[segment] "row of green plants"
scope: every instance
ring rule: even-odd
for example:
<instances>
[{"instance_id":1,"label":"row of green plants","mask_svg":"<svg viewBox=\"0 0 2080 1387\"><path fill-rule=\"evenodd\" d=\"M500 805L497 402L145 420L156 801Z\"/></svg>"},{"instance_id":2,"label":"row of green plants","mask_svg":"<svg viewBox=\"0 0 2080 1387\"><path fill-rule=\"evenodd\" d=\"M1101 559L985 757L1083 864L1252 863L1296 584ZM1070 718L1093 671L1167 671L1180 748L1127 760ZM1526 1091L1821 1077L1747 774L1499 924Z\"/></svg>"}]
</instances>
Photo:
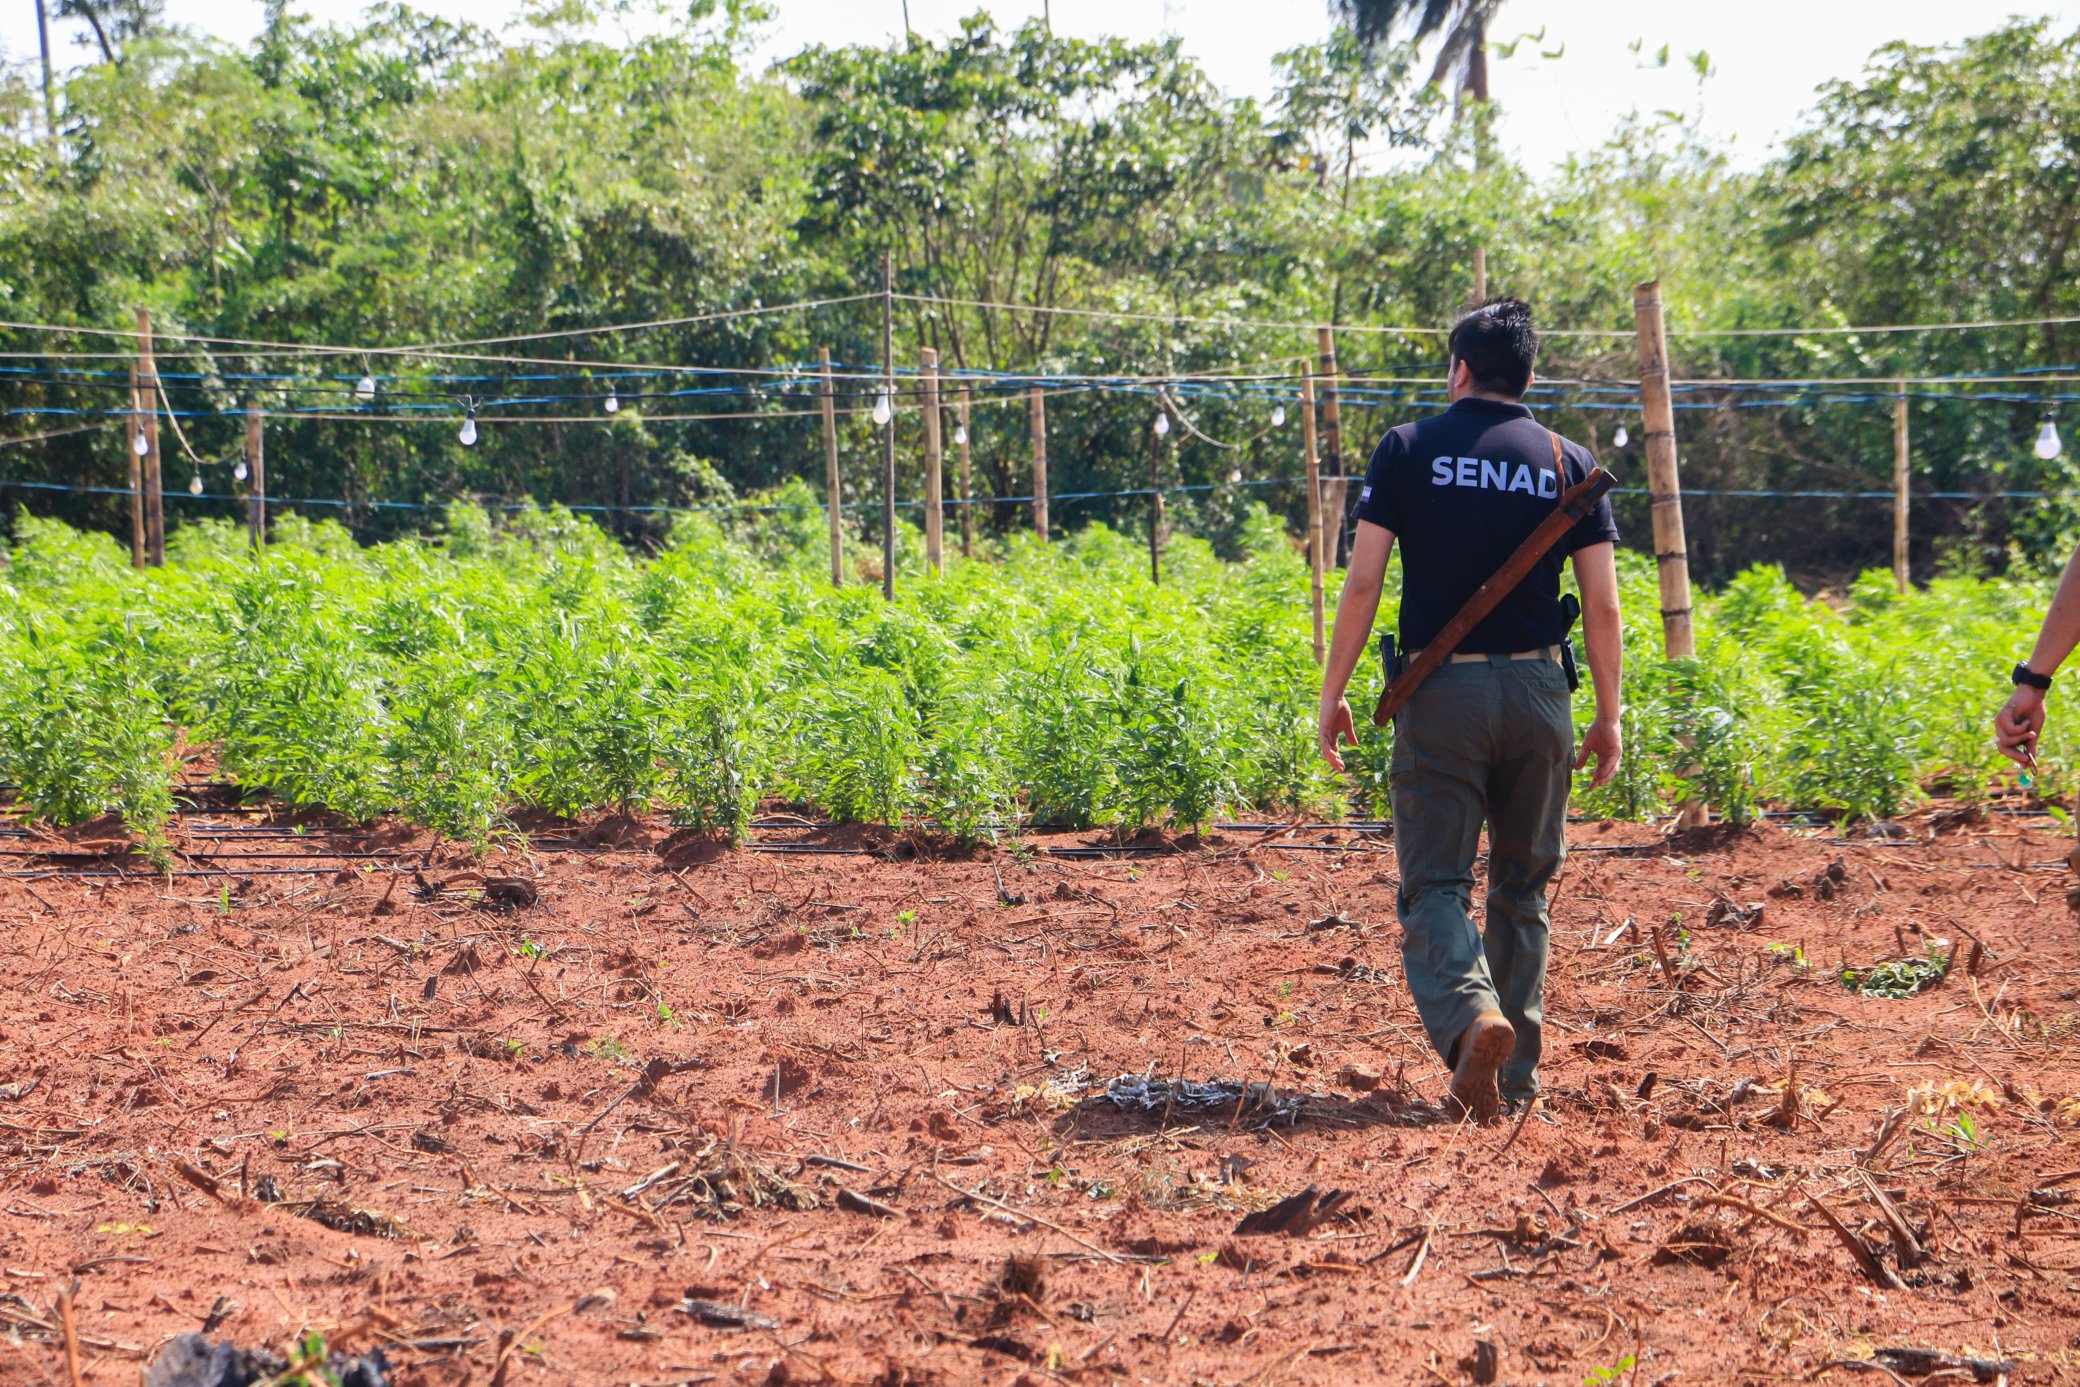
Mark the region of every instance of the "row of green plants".
<instances>
[{"instance_id":1,"label":"row of green plants","mask_svg":"<svg viewBox=\"0 0 2080 1387\"><path fill-rule=\"evenodd\" d=\"M652 556L632 556L589 522L551 509L492 523L481 510L455 507L441 536L360 547L336 526L283 518L260 556L228 525L183 526L164 569L137 573L109 538L18 515L0 586L0 771L24 816L64 824L117 812L149 840L160 832L189 759L212 756L221 776L357 822L394 813L458 839L489 843L522 807L570 817L605 808L668 810L695 827L740 836L759 803L776 799L846 821L932 828L971 842L1031 824L1188 828L1240 813L1385 816L1389 733L1368 730L1346 781L1316 758L1307 571L1276 521L1257 511L1240 562L1223 562L1197 539L1170 544L1160 587L1148 579L1142 542L1095 525L1049 547L1020 538L926 578L915 533L905 535L898 600L883 602L866 554L852 556L865 582L832 588L820 512L792 491L760 519L733 526L693 516ZM2045 593L2025 584L1947 578L1903 597L1878 575L1829 600L1808 600L1775 569L1753 569L1698 607L1698 658L1661 663L1652 564L1627 554L1627 762L1614 784L1577 799L1587 813L1643 819L1694 791L1734 818L1780 803L1856 817L1888 817L1930 790L1982 797L2003 783L1988 721ZM2044 762L2057 767L2073 750L2063 719L2054 719ZM1378 676L1368 667L1353 692L1369 698Z\"/></svg>"}]
</instances>

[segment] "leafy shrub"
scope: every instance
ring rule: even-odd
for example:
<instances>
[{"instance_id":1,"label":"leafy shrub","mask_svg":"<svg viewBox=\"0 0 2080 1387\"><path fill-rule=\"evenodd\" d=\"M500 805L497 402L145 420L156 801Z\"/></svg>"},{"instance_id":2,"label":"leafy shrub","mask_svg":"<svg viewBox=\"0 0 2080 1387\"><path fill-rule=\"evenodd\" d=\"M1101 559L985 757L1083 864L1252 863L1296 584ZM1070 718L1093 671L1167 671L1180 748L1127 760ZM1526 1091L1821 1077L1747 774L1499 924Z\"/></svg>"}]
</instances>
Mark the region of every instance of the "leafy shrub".
<instances>
[{"instance_id":1,"label":"leafy shrub","mask_svg":"<svg viewBox=\"0 0 2080 1387\"><path fill-rule=\"evenodd\" d=\"M152 845L163 845L164 822L172 809L172 742L162 702L152 684L141 642L117 622L89 618L80 628L68 630L29 622L0 658L0 774L16 786L17 806L28 817L65 825L117 812Z\"/></svg>"},{"instance_id":2,"label":"leafy shrub","mask_svg":"<svg viewBox=\"0 0 2080 1387\"><path fill-rule=\"evenodd\" d=\"M676 690L668 693L661 704L664 728L660 758L665 772L665 795L685 824L703 832L723 831L734 841L742 841L755 811L765 768L758 750L761 743L728 691Z\"/></svg>"},{"instance_id":3,"label":"leafy shrub","mask_svg":"<svg viewBox=\"0 0 2080 1387\"><path fill-rule=\"evenodd\" d=\"M400 810L416 822L437 832L481 846L487 845L511 798L512 749L510 731L494 678L489 673L457 668L447 661L432 658L401 669L391 692L391 721L385 756Z\"/></svg>"}]
</instances>

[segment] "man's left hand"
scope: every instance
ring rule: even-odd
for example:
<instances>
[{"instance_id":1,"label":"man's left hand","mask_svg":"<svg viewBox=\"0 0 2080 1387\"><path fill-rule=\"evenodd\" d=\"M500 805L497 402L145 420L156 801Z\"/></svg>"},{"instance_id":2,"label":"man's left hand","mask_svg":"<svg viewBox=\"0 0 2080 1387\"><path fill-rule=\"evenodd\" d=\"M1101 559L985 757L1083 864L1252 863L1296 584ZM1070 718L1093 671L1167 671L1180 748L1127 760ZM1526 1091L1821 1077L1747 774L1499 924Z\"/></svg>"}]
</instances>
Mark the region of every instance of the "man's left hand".
<instances>
[{"instance_id":1,"label":"man's left hand","mask_svg":"<svg viewBox=\"0 0 2080 1387\"><path fill-rule=\"evenodd\" d=\"M2025 766L2033 766L2035 746L2046 721L2045 695L2043 691L2027 685L2017 685L2008 702L1997 714L1995 724L1997 745L2001 753Z\"/></svg>"},{"instance_id":2,"label":"man's left hand","mask_svg":"<svg viewBox=\"0 0 2080 1387\"><path fill-rule=\"evenodd\" d=\"M1591 783L1593 789L1603 787L1614 777L1622 758L1622 736L1616 718L1598 717L1583 735L1573 769L1580 771L1593 756L1597 762Z\"/></svg>"},{"instance_id":3,"label":"man's left hand","mask_svg":"<svg viewBox=\"0 0 2080 1387\"><path fill-rule=\"evenodd\" d=\"M1318 748L1323 759L1336 771L1343 772L1346 768L1343 758L1338 749L1339 739L1354 748L1359 745L1352 712L1346 700L1339 696L1332 702L1325 698L1321 707L1318 725Z\"/></svg>"}]
</instances>

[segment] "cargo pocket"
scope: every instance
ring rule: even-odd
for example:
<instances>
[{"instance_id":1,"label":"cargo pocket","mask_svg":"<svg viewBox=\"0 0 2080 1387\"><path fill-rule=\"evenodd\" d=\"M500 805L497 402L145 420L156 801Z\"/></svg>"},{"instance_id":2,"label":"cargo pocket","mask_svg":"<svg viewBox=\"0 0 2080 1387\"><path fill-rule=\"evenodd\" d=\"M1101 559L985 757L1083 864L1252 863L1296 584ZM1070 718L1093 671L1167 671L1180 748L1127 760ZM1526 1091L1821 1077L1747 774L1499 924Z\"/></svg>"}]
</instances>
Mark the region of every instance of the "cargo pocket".
<instances>
[{"instance_id":1,"label":"cargo pocket","mask_svg":"<svg viewBox=\"0 0 2080 1387\"><path fill-rule=\"evenodd\" d=\"M1530 666L1531 674L1526 684L1527 708L1532 725L1547 729L1546 746L1550 754L1564 758L1570 766L1576 751L1572 712L1573 700L1563 667L1556 662L1542 661Z\"/></svg>"},{"instance_id":2,"label":"cargo pocket","mask_svg":"<svg viewBox=\"0 0 2080 1387\"><path fill-rule=\"evenodd\" d=\"M1415 737L1406 734L1411 716L1406 708L1396 714L1392 723L1393 737L1389 765L1389 782L1397 784L1418 773L1419 763Z\"/></svg>"}]
</instances>

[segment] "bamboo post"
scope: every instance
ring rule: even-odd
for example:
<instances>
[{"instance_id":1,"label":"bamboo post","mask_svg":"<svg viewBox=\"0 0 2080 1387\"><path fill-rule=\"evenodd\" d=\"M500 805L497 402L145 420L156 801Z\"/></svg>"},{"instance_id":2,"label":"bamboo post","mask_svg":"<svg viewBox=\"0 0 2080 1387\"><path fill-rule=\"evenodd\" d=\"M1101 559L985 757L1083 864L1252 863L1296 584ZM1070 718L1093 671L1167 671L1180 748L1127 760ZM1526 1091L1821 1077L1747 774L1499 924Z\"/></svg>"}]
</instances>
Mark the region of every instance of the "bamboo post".
<instances>
[{"instance_id":1,"label":"bamboo post","mask_svg":"<svg viewBox=\"0 0 2080 1387\"><path fill-rule=\"evenodd\" d=\"M133 568L143 569L147 562L146 528L144 514L142 459L135 443L143 429L137 369L133 363L129 373L129 414L123 434L123 447L128 466L130 490L131 552Z\"/></svg>"},{"instance_id":2,"label":"bamboo post","mask_svg":"<svg viewBox=\"0 0 2080 1387\"><path fill-rule=\"evenodd\" d=\"M819 400L826 467L826 500L832 585L837 588L843 584L843 539L841 513L841 481L830 352L827 347L819 349L820 382Z\"/></svg>"},{"instance_id":3,"label":"bamboo post","mask_svg":"<svg viewBox=\"0 0 2080 1387\"><path fill-rule=\"evenodd\" d=\"M158 453L158 366L152 362L152 310L140 307L137 311L137 393L144 401L144 546L152 568L161 568L166 560L166 492L162 486Z\"/></svg>"},{"instance_id":4,"label":"bamboo post","mask_svg":"<svg viewBox=\"0 0 2080 1387\"><path fill-rule=\"evenodd\" d=\"M1160 585L1161 573L1162 529L1164 521L1164 500L1162 488L1162 460L1163 434L1151 426L1149 433L1149 537L1150 573L1152 583ZM1159 402L1157 419L1168 419L1167 405Z\"/></svg>"},{"instance_id":5,"label":"bamboo post","mask_svg":"<svg viewBox=\"0 0 2080 1387\"><path fill-rule=\"evenodd\" d=\"M139 309L136 316L139 348L138 377L143 411L142 424L148 448L143 458L144 513L148 562L154 567L163 566L165 559L165 534L162 475L158 423L159 384L153 355L152 322L149 310Z\"/></svg>"},{"instance_id":6,"label":"bamboo post","mask_svg":"<svg viewBox=\"0 0 2080 1387\"><path fill-rule=\"evenodd\" d=\"M1346 507L1346 483L1343 473L1338 372L1333 326L1323 325L1318 328L1318 342L1320 379L1318 389L1321 411L1322 472L1324 493L1323 516L1325 525L1335 526L1325 537L1325 562L1332 566L1340 562L1343 556Z\"/></svg>"},{"instance_id":7,"label":"bamboo post","mask_svg":"<svg viewBox=\"0 0 2080 1387\"><path fill-rule=\"evenodd\" d=\"M925 538L927 563L931 572L938 573L943 569L943 458L936 350L925 348L921 354L922 403L925 441Z\"/></svg>"},{"instance_id":8,"label":"bamboo post","mask_svg":"<svg viewBox=\"0 0 2080 1387\"><path fill-rule=\"evenodd\" d=\"M884 396L889 402L889 417L883 428L883 590L885 599L893 600L895 589L896 548L895 484L896 468L894 389L892 345L893 291L893 252L884 252L884 293L882 297L882 355Z\"/></svg>"},{"instance_id":9,"label":"bamboo post","mask_svg":"<svg viewBox=\"0 0 2080 1387\"><path fill-rule=\"evenodd\" d=\"M1658 280L1635 287L1635 309L1652 528L1657 563L1665 655L1670 660L1691 658L1695 653L1692 607L1677 448L1674 432L1663 305ZM1686 798L1678 809L1678 827L1689 828L1707 823L1710 811L1700 800Z\"/></svg>"},{"instance_id":10,"label":"bamboo post","mask_svg":"<svg viewBox=\"0 0 2080 1387\"><path fill-rule=\"evenodd\" d=\"M973 558L973 509L970 444L970 391L964 386L957 392L957 430L956 434L957 474L960 502L961 544L963 559Z\"/></svg>"},{"instance_id":11,"label":"bamboo post","mask_svg":"<svg viewBox=\"0 0 2080 1387\"><path fill-rule=\"evenodd\" d=\"M248 471L250 540L255 549L264 548L266 525L266 494L264 444L264 415L257 401L249 400L246 409L245 459Z\"/></svg>"},{"instance_id":12,"label":"bamboo post","mask_svg":"<svg viewBox=\"0 0 2080 1387\"><path fill-rule=\"evenodd\" d=\"M1303 361L1301 365L1301 415L1304 453L1307 514L1307 552L1310 571L1310 588L1314 655L1318 665L1324 664L1326 651L1324 586L1323 519L1313 376L1311 368Z\"/></svg>"},{"instance_id":13,"label":"bamboo post","mask_svg":"<svg viewBox=\"0 0 2080 1387\"><path fill-rule=\"evenodd\" d=\"M1904 380L1897 384L1894 405L1893 435L1894 447L1894 513L1893 566L1897 589L1904 596L1910 589L1909 536L1910 490L1910 432L1908 404Z\"/></svg>"},{"instance_id":14,"label":"bamboo post","mask_svg":"<svg viewBox=\"0 0 2080 1387\"><path fill-rule=\"evenodd\" d=\"M1477 246L1474 250L1473 268L1474 278L1474 300L1476 304L1484 303L1487 298L1487 267L1485 246Z\"/></svg>"},{"instance_id":15,"label":"bamboo post","mask_svg":"<svg viewBox=\"0 0 2080 1387\"><path fill-rule=\"evenodd\" d=\"M1037 383L1030 390L1030 411L1033 461L1032 468L1032 515L1034 528L1043 544L1049 540L1049 523L1047 469L1047 448L1044 391Z\"/></svg>"},{"instance_id":16,"label":"bamboo post","mask_svg":"<svg viewBox=\"0 0 2080 1387\"><path fill-rule=\"evenodd\" d=\"M1695 653L1690 586L1662 302L1658 281L1640 284L1634 292L1653 535L1657 560L1666 656L1670 659L1690 658Z\"/></svg>"}]
</instances>

